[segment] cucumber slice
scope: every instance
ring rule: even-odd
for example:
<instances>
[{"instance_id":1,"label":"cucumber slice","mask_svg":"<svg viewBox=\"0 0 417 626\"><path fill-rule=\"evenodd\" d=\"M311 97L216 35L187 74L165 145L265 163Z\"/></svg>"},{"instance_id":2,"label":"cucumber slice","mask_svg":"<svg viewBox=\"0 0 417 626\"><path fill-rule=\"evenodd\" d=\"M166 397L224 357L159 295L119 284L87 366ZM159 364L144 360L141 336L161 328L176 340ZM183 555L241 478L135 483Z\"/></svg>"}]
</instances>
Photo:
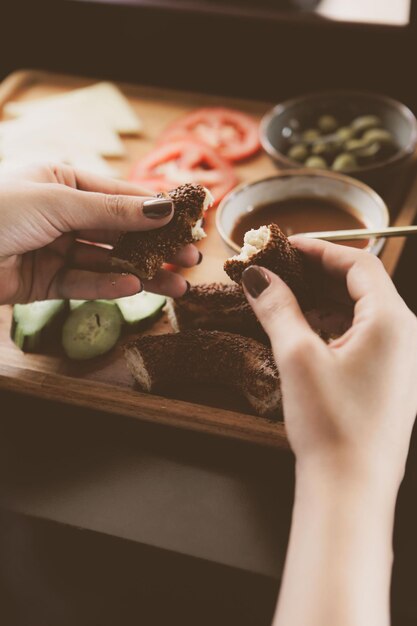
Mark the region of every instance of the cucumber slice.
<instances>
[{"instance_id":1,"label":"cucumber slice","mask_svg":"<svg viewBox=\"0 0 417 626\"><path fill-rule=\"evenodd\" d=\"M59 340L59 333L67 308L65 300L48 300L46 301L38 301L27 304L16 304L13 308L13 317L11 329L11 338L18 347L25 352L42 352L57 345Z\"/></svg>"},{"instance_id":2,"label":"cucumber slice","mask_svg":"<svg viewBox=\"0 0 417 626\"><path fill-rule=\"evenodd\" d=\"M74 310L86 302L88 302L88 300L70 300L69 303L70 311L72 311Z\"/></svg>"},{"instance_id":3,"label":"cucumber slice","mask_svg":"<svg viewBox=\"0 0 417 626\"><path fill-rule=\"evenodd\" d=\"M69 303L70 311L74 310L83 304L91 301L93 300L70 300ZM112 304L115 302L112 300L103 300L99 299L101 300L95 300L93 301L100 302L107 302Z\"/></svg>"},{"instance_id":4,"label":"cucumber slice","mask_svg":"<svg viewBox=\"0 0 417 626\"><path fill-rule=\"evenodd\" d=\"M129 327L130 331L140 326L142 321L151 319L161 311L166 302L166 298L162 296L144 291L134 295L116 299L115 301L120 310L125 322Z\"/></svg>"},{"instance_id":5,"label":"cucumber slice","mask_svg":"<svg viewBox=\"0 0 417 626\"><path fill-rule=\"evenodd\" d=\"M112 349L120 337L122 326L122 318L119 309L113 302L87 301L73 310L68 317L64 325L62 333L62 343L66 354L70 359L84 360L96 357L105 353Z\"/></svg>"}]
</instances>

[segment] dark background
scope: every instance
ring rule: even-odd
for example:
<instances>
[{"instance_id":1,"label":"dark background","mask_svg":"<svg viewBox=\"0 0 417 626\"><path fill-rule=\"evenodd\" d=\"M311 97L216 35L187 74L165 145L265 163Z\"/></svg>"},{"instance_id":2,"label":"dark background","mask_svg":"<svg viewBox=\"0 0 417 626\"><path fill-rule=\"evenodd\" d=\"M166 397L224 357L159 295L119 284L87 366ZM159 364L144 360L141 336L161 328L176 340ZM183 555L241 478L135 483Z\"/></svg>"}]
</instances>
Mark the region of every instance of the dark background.
<instances>
[{"instance_id":1,"label":"dark background","mask_svg":"<svg viewBox=\"0 0 417 626\"><path fill-rule=\"evenodd\" d=\"M14 0L1 6L0 73L2 77L19 68L37 68L104 78L275 101L320 88L350 87L371 89L398 98L417 111L414 63L417 51L415 6L410 26L401 29L337 24L273 11L257 11L257 17L239 16L238 0L232 17L225 10L204 12L182 11L136 6L134 0L126 6L76 0ZM274 577L222 566L128 541L42 520L31 519L3 508L0 518L0 622L6 626L112 626L118 624L211 624L268 625L273 611L283 559L279 556ZM93 412L74 413L73 409L3 393L0 397L1 502L24 485L46 483L52 475L69 480L72 474L88 475L88 465L114 454L115 446L119 454L152 454L156 460L170 456L191 469L203 466L208 472L227 472L250 482L259 497L259 515L270 516L269 535L279 534L285 544L291 513L293 467L291 455L204 437L162 430ZM417 624L415 590L417 552L415 499L417 456L414 444L407 474L400 496L395 538L396 554L393 585L393 626L409 626ZM409 304L416 311L415 276L416 254L410 241L398 270L395 283ZM221 520L212 532L221 534Z\"/></svg>"},{"instance_id":2,"label":"dark background","mask_svg":"<svg viewBox=\"0 0 417 626\"><path fill-rule=\"evenodd\" d=\"M206 13L161 9L155 1L155 9L134 4L90 2L82 0L14 0L2 3L1 16L2 29L0 67L4 75L17 68L34 67L99 77L261 99L280 100L288 96L325 87L361 87L393 95L413 106L417 105L415 83L413 79L412 63L416 53L414 7L411 26L404 28L369 27L364 25L348 26L315 18L286 19L281 13L271 11L268 18L247 18L216 13L216 2L212 2L214 11ZM241 0L242 5L247 5L249 0Z\"/></svg>"}]
</instances>

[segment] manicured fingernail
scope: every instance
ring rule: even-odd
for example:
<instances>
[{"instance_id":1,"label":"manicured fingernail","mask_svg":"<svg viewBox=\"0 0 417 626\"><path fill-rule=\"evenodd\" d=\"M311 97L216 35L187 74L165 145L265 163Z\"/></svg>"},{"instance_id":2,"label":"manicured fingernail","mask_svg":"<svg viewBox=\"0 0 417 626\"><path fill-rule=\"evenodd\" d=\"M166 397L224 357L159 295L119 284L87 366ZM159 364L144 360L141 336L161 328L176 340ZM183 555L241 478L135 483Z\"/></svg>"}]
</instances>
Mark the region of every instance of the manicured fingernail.
<instances>
[{"instance_id":1,"label":"manicured fingernail","mask_svg":"<svg viewBox=\"0 0 417 626\"><path fill-rule=\"evenodd\" d=\"M242 283L252 298L257 298L270 284L270 279L263 269L259 267L254 265L249 267L245 269L242 275Z\"/></svg>"},{"instance_id":2,"label":"manicured fingernail","mask_svg":"<svg viewBox=\"0 0 417 626\"><path fill-rule=\"evenodd\" d=\"M184 295L186 294L190 291L191 287L191 286L190 282L186 280L187 287Z\"/></svg>"},{"instance_id":3,"label":"manicured fingernail","mask_svg":"<svg viewBox=\"0 0 417 626\"><path fill-rule=\"evenodd\" d=\"M166 217L171 214L173 209L173 205L172 201L164 198L156 198L154 199L146 200L143 204L143 213L147 218L152 219L160 219Z\"/></svg>"},{"instance_id":4,"label":"manicured fingernail","mask_svg":"<svg viewBox=\"0 0 417 626\"><path fill-rule=\"evenodd\" d=\"M198 254L199 254L198 260L197 263L198 266L202 261L203 259L203 255L200 250Z\"/></svg>"}]
</instances>

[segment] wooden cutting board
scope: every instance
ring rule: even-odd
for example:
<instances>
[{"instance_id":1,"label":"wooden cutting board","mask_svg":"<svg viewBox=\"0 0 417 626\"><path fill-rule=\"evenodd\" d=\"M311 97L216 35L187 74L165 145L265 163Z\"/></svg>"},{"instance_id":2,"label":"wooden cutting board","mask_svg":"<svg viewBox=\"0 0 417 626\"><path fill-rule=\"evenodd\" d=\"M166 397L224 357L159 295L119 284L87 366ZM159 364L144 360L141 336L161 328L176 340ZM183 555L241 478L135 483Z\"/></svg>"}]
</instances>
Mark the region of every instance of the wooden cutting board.
<instances>
[{"instance_id":1,"label":"wooden cutting board","mask_svg":"<svg viewBox=\"0 0 417 626\"><path fill-rule=\"evenodd\" d=\"M87 363L74 363L60 356L22 354L9 338L11 307L3 306L0 310L0 388L67 403L82 407L88 407L135 418L278 447L288 447L284 425L253 416L245 402L230 390L196 386L166 391L164 397L138 392L124 362L121 344L109 354ZM119 85L144 123L144 134L139 138L125 138L127 158L110 161L124 177L128 174L133 162L151 149L162 130L171 122L188 111L201 106L230 106L247 112L260 119L271 104L239 100L139 86ZM0 109L7 102L13 100L31 100L91 84L96 81L35 71L22 71L9 76L0 86ZM206 226L208 237L200 243L205 259L200 266L183 272L191 283L222 281L228 280L222 269L223 261L231 254L216 231L213 210L208 216ZM417 207L417 181L410 177L388 191L385 198L397 224L408 224L413 221ZM275 173L276 169L267 156L262 153L236 167L237 175L242 182L258 179ZM402 239L388 241L381 256L391 274L394 270L404 245ZM171 331L168 320L163 316L153 329L153 334Z\"/></svg>"}]
</instances>

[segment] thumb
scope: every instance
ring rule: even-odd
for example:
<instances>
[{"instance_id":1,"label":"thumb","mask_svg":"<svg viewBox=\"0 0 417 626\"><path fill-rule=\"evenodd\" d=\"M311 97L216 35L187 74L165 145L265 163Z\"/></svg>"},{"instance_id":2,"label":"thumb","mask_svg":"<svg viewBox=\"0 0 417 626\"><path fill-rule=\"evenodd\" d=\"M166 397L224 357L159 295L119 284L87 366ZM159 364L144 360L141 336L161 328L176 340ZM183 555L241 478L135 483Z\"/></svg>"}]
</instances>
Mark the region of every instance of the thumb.
<instances>
[{"instance_id":1,"label":"thumb","mask_svg":"<svg viewBox=\"0 0 417 626\"><path fill-rule=\"evenodd\" d=\"M174 210L173 201L169 198L158 198L151 196L138 196L81 191L67 187L54 185L54 193L51 193L51 202L47 204L49 215L62 232L77 230L103 229L127 231L149 230L165 226L172 218Z\"/></svg>"},{"instance_id":2,"label":"thumb","mask_svg":"<svg viewBox=\"0 0 417 626\"><path fill-rule=\"evenodd\" d=\"M279 366L281 362L294 353L306 351L321 344L319 337L313 332L305 318L294 295L290 289L278 276L266 269L256 266L250 266L242 274L242 284L246 296L262 326L270 338L275 357Z\"/></svg>"}]
</instances>

